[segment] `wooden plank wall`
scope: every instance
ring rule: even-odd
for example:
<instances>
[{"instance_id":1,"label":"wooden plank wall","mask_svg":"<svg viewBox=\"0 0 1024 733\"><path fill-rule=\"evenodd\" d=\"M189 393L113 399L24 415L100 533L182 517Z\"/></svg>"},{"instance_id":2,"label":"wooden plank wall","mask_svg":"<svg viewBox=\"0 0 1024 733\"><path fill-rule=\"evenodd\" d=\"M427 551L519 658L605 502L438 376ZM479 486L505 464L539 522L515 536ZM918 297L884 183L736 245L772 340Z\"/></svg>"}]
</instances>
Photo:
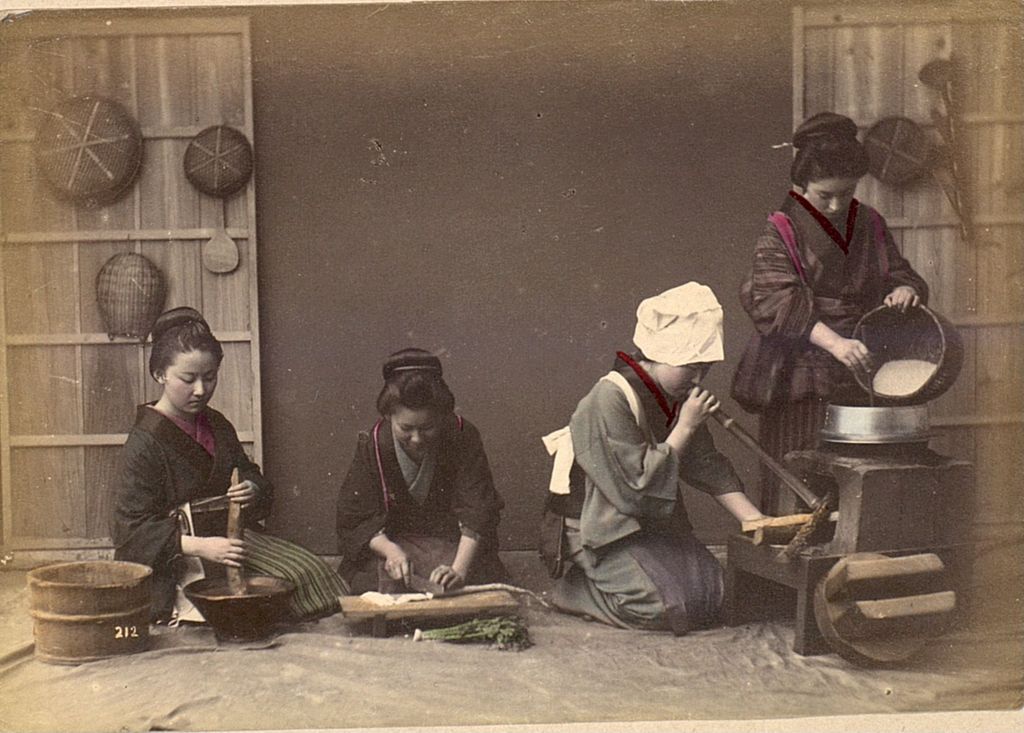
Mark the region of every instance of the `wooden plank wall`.
<instances>
[{"instance_id":1,"label":"wooden plank wall","mask_svg":"<svg viewBox=\"0 0 1024 733\"><path fill-rule=\"evenodd\" d=\"M187 305L200 309L225 345L225 358L214 404L233 421L249 451L261 459L254 189L252 183L226 202L200 194L185 178L181 159L191 138L206 126L228 123L253 138L248 19L241 18L135 20L113 18L111 22L42 20L3 27L0 67L0 247L0 387L0 460L3 549L61 557L89 548L107 548L110 489L119 450L134 419L135 405L159 396L146 370L149 348L127 339L109 340L96 301L95 278L102 265L115 253L132 251L146 255L161 269L168 286L165 308ZM38 175L31 150L40 112L66 96L102 95L120 102L140 123L144 139L143 168L130 193L112 205L91 209L73 206L55 198ZM223 222L240 247L240 268L227 275L210 274L201 265L201 246Z\"/></svg>"},{"instance_id":2,"label":"wooden plank wall","mask_svg":"<svg viewBox=\"0 0 1024 733\"><path fill-rule=\"evenodd\" d=\"M843 4L805 3L794 8L794 126L813 113L830 110L851 116L864 130L883 117L901 115L913 119L938 140L929 111L940 104L938 93L918 81L918 71L932 58L952 59L962 75L956 91L962 104L965 154L972 191L975 225L967 242L960 234L956 213L933 178L899 189L866 176L856 195L877 207L887 217L902 251L932 288L931 306L956 323L966 346L966 360L960 378L950 391L932 404L932 423L941 431L932 448L976 463L978 526L1010 526L1024 519L1019 493L1024 437L1024 336L1024 173L1020 164L1024 141L1024 52L1019 4L1006 2L860 3Z\"/></svg>"}]
</instances>

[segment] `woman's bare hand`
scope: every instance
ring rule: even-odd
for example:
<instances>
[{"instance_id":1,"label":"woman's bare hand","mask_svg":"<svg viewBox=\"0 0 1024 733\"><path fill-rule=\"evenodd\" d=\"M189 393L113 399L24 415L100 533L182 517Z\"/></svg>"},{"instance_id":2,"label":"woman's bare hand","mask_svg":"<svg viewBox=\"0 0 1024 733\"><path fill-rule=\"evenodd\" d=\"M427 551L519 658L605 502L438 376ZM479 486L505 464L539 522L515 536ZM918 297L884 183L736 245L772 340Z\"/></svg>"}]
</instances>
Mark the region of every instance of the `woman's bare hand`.
<instances>
[{"instance_id":1,"label":"woman's bare hand","mask_svg":"<svg viewBox=\"0 0 1024 733\"><path fill-rule=\"evenodd\" d=\"M465 577L451 566L443 564L437 567L432 571L429 579L433 582L438 583L447 590L451 590L459 588L465 585Z\"/></svg>"},{"instance_id":2,"label":"woman's bare hand","mask_svg":"<svg viewBox=\"0 0 1024 733\"><path fill-rule=\"evenodd\" d=\"M390 578L397 580L402 580L408 585L411 576L413 572L412 564L407 555L400 548L396 551L392 549L385 558L384 568Z\"/></svg>"},{"instance_id":3,"label":"woman's bare hand","mask_svg":"<svg viewBox=\"0 0 1024 733\"><path fill-rule=\"evenodd\" d=\"M708 390L696 385L689 393L681 408L677 424L692 430L700 426L719 406L719 400Z\"/></svg>"},{"instance_id":4,"label":"woman's bare hand","mask_svg":"<svg viewBox=\"0 0 1024 733\"><path fill-rule=\"evenodd\" d=\"M915 307L921 303L920 297L914 288L906 285L902 285L897 287L885 297L882 304L897 309L901 312L905 312L910 307Z\"/></svg>"},{"instance_id":5,"label":"woman's bare hand","mask_svg":"<svg viewBox=\"0 0 1024 733\"><path fill-rule=\"evenodd\" d=\"M246 480L228 488L227 495L230 501L241 504L242 508L250 507L255 501L258 495L259 489L251 480Z\"/></svg>"},{"instance_id":6,"label":"woman's bare hand","mask_svg":"<svg viewBox=\"0 0 1024 733\"><path fill-rule=\"evenodd\" d=\"M244 541L240 539L231 539L219 536L202 537L186 536L181 537L182 550L185 555L193 556L230 567L241 567L247 554Z\"/></svg>"},{"instance_id":7,"label":"woman's bare hand","mask_svg":"<svg viewBox=\"0 0 1024 733\"><path fill-rule=\"evenodd\" d=\"M854 339L839 338L830 352L839 362L851 369L866 373L870 372L870 353L868 349L861 341Z\"/></svg>"}]
</instances>

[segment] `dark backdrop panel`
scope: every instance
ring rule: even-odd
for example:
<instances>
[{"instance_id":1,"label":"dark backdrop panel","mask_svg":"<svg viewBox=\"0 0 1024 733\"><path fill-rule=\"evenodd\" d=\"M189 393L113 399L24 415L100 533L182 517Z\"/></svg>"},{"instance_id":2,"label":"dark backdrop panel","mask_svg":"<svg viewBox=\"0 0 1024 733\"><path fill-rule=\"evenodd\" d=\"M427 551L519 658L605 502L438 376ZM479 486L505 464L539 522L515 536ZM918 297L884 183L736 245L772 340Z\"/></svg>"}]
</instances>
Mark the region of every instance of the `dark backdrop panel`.
<instances>
[{"instance_id":1,"label":"dark backdrop panel","mask_svg":"<svg viewBox=\"0 0 1024 733\"><path fill-rule=\"evenodd\" d=\"M381 358L398 348L415 344L440 353L459 408L483 433L497 484L508 502L501 533L505 548L531 548L550 465L539 436L564 424L578 400L609 366L616 349L629 347L638 301L690 279L710 284L726 308L727 362L712 370L708 383L722 395L750 328L735 296L766 213L783 200L790 153L770 147L790 137L790 36L788 10L765 3L611 3L589 2L356 6L259 10L253 16L265 468L280 492L272 524L277 531L323 552L335 552L333 521L337 488L350 461L357 431L373 425ZM732 520L704 496L687 499L702 537L720 539ZM720 432L715 433L753 486L757 467Z\"/></svg>"}]
</instances>

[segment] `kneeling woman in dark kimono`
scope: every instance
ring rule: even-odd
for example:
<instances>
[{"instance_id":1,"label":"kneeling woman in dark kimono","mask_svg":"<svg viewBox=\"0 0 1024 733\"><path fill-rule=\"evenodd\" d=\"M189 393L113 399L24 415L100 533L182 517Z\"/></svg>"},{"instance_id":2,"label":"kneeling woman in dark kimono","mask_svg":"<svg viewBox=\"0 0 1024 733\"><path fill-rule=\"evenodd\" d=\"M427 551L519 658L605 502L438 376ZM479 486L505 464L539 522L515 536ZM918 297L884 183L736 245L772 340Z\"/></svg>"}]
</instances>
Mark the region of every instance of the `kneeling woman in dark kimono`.
<instances>
[{"instance_id":1,"label":"kneeling woman in dark kimono","mask_svg":"<svg viewBox=\"0 0 1024 733\"><path fill-rule=\"evenodd\" d=\"M390 356L383 366L384 385L376 404L381 417L370 432L360 433L353 461L338 496L337 528L342 559L340 571L357 593L372 590L393 593L406 591L409 578L415 573L452 590L465 584L504 582L508 576L498 556L497 526L503 503L496 491L478 430L468 421L454 414L454 397L442 377L442 367L438 358L421 349L405 349Z\"/></svg>"},{"instance_id":2,"label":"kneeling woman in dark kimono","mask_svg":"<svg viewBox=\"0 0 1024 733\"><path fill-rule=\"evenodd\" d=\"M272 576L293 582L297 588L288 608L295 619L308 619L330 614L340 609L339 596L348 592L342 578L317 556L292 543L254 530L256 523L268 516L273 499L273 487L243 450L232 423L208 404L216 388L223 349L200 314L192 308L176 308L161 315L153 327L149 372L163 388L159 401L139 406L135 423L122 450L119 480L116 487L111 527L116 559L146 564L154 569L154 621L203 620L181 592L182 586L198 578L223 576L225 566L242 567L251 574ZM240 502L245 529L242 540L225 538L228 502ZM237 467L240 482L231 486L231 473Z\"/></svg>"},{"instance_id":3,"label":"kneeling woman in dark kimono","mask_svg":"<svg viewBox=\"0 0 1024 733\"><path fill-rule=\"evenodd\" d=\"M578 475L585 487L579 520L567 519L567 535L573 563L552 594L556 607L625 628L669 629L678 634L710 625L716 618L723 595L722 567L694 536L685 510L679 484L680 479L709 494L740 521L759 519L763 514L749 501L729 460L717 451L705 421L718 406L718 399L698 385L712 362L723 360L721 307L710 289L697 283L688 283L640 303L634 341L640 352L633 357L620 351L611 373L602 378L578 404L569 426L575 465L569 480Z\"/></svg>"}]
</instances>

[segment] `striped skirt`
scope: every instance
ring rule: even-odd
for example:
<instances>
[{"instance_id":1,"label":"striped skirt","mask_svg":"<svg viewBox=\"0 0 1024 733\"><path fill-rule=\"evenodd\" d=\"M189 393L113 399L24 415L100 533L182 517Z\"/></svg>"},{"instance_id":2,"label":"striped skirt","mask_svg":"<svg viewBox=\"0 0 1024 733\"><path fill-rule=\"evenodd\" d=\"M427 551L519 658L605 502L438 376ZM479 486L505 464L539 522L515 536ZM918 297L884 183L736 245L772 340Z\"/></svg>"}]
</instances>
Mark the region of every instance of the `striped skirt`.
<instances>
[{"instance_id":1,"label":"striped skirt","mask_svg":"<svg viewBox=\"0 0 1024 733\"><path fill-rule=\"evenodd\" d=\"M246 529L244 533L247 553L244 569L248 574L269 576L290 581L297 588L289 603L289 611L295 620L309 620L333 614L340 610L340 596L349 594L348 586L339 574L314 553L292 542L276 537Z\"/></svg>"},{"instance_id":2,"label":"striped skirt","mask_svg":"<svg viewBox=\"0 0 1024 733\"><path fill-rule=\"evenodd\" d=\"M817 448L820 431L824 423L827 401L817 396L796 402L786 403L762 414L759 421L759 443L766 452L780 462L788 452L796 450L809 450ZM760 508L762 512L774 516L794 513L806 509L804 503L789 490L783 487L774 473L762 465L760 473Z\"/></svg>"}]
</instances>

